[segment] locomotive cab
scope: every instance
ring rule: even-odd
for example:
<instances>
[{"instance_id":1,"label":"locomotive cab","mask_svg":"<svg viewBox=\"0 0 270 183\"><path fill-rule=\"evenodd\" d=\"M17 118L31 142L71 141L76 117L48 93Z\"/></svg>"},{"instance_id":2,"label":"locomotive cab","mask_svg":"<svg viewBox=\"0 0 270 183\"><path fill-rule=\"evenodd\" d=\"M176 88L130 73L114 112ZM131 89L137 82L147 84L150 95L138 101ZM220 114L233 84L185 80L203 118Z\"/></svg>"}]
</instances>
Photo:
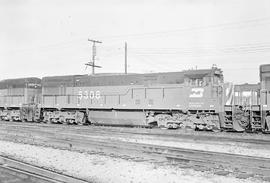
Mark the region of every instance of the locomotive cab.
<instances>
[{"instance_id":1,"label":"locomotive cab","mask_svg":"<svg viewBox=\"0 0 270 183\"><path fill-rule=\"evenodd\" d=\"M205 70L192 70L188 71L185 75L185 84L192 87L203 87L211 85L212 86L219 86L222 82L223 84L223 74L221 70L215 67L212 67L212 71L211 69L210 72L206 72Z\"/></svg>"},{"instance_id":2,"label":"locomotive cab","mask_svg":"<svg viewBox=\"0 0 270 183\"><path fill-rule=\"evenodd\" d=\"M188 102L187 103L189 113L194 116L191 117L194 122L195 120L195 129L203 130L204 129L209 130L215 128L219 128L219 120L218 115L221 109L222 99L221 101L222 96L222 92L221 85L223 82L223 75L221 70L216 67L212 67L211 69L205 70L192 70L188 71L184 74L185 76L185 84L188 91L189 89L189 94L187 98Z\"/></svg>"}]
</instances>

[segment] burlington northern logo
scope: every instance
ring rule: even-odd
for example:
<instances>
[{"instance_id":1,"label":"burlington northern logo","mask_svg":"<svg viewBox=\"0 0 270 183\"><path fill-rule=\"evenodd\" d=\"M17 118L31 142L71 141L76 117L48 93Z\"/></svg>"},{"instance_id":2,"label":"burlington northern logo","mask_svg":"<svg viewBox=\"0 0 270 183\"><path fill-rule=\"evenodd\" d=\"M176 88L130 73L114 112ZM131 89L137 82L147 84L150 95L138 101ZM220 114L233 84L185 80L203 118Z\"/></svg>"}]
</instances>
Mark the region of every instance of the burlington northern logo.
<instances>
[{"instance_id":1,"label":"burlington northern logo","mask_svg":"<svg viewBox=\"0 0 270 183\"><path fill-rule=\"evenodd\" d=\"M202 88L192 88L190 94L190 96L188 97L193 98L199 98L203 97L203 95L204 89Z\"/></svg>"}]
</instances>

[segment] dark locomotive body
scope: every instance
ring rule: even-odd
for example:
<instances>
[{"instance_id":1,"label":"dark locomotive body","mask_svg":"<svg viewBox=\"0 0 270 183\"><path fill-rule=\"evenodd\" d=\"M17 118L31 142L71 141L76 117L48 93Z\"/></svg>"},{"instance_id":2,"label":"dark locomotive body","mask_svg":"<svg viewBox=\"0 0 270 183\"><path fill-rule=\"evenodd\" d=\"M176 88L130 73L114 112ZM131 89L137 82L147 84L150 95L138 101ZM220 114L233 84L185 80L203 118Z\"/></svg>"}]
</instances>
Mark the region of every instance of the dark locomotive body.
<instances>
[{"instance_id":1,"label":"dark locomotive body","mask_svg":"<svg viewBox=\"0 0 270 183\"><path fill-rule=\"evenodd\" d=\"M209 130L220 129L241 131L248 130L269 130L270 100L269 85L270 65L262 65L260 68L260 76L261 80L260 84L254 84L234 85L230 83L224 83L221 69L214 67L210 69L198 70L190 70L179 72L136 74L111 74L79 75L59 76L45 77L41 80L37 78L29 78L9 80L4 80L0 82L0 115L3 120L18 120L43 121L51 123L71 123L80 124L89 123L103 125L144 126L156 126L169 128L188 127L200 130L205 129Z\"/></svg>"},{"instance_id":2,"label":"dark locomotive body","mask_svg":"<svg viewBox=\"0 0 270 183\"><path fill-rule=\"evenodd\" d=\"M0 81L0 118L5 120L14 121L21 121L26 119L30 121L34 120L36 114L36 118L40 117L38 108L40 108L39 103L40 105L41 89L41 79L33 77L29 78L8 79Z\"/></svg>"},{"instance_id":3,"label":"dark locomotive body","mask_svg":"<svg viewBox=\"0 0 270 183\"><path fill-rule=\"evenodd\" d=\"M83 123L87 120L97 124L148 126L152 124L158 114L160 120L156 120L159 126L168 126L168 124L160 124L169 116L166 114L176 113L181 114L189 112L194 114L205 113L218 114L220 111L220 93L223 80L223 76L221 70L216 68L205 70L194 70L179 72L142 74L106 74L90 76L86 75L66 76L46 77L42 79L42 105L44 112L45 119L54 122L59 120L59 114L63 122L71 122L68 118L68 113L76 113L80 118L71 120L76 123ZM174 122L171 119L170 124L175 126L179 125L179 122ZM87 119L81 116L87 116Z\"/></svg>"}]
</instances>

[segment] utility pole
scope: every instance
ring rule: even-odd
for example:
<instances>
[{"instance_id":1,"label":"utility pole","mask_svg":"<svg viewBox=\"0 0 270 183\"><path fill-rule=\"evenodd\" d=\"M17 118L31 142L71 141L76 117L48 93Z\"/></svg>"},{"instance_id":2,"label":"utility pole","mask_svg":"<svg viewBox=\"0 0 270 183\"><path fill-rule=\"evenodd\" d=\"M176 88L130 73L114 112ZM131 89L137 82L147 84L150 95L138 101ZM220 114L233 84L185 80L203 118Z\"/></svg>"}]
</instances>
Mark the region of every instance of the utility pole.
<instances>
[{"instance_id":1,"label":"utility pole","mask_svg":"<svg viewBox=\"0 0 270 183\"><path fill-rule=\"evenodd\" d=\"M127 74L127 42L125 42L125 74Z\"/></svg>"},{"instance_id":2,"label":"utility pole","mask_svg":"<svg viewBox=\"0 0 270 183\"><path fill-rule=\"evenodd\" d=\"M93 67L92 68L92 73L94 76L95 72L95 67L100 68L101 68L101 66L95 65L96 53L96 43L103 43L100 41L90 39L87 40L93 43L92 48L92 62L89 62L84 65L89 66Z\"/></svg>"}]
</instances>

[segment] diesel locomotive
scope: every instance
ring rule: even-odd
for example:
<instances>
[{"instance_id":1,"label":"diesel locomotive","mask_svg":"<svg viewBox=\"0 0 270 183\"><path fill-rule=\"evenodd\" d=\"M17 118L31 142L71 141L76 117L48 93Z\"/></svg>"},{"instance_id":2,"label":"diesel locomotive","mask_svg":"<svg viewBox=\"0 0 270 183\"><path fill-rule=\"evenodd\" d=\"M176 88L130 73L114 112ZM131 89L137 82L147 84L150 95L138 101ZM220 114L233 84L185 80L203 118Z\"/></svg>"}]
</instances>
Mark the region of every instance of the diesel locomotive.
<instances>
[{"instance_id":1,"label":"diesel locomotive","mask_svg":"<svg viewBox=\"0 0 270 183\"><path fill-rule=\"evenodd\" d=\"M0 117L2 120L15 121L29 121L53 123L77 124L113 125L124 126L136 126L151 127L155 126L167 128L190 128L198 130L208 130L261 131L268 132L270 125L270 64L260 66L260 84L252 84L234 85L231 83L224 83L223 73L221 69L214 66L210 69L188 70L177 72L134 74L108 73L104 74L86 75L51 76L41 78L25 78L4 80L0 81Z\"/></svg>"}]
</instances>

